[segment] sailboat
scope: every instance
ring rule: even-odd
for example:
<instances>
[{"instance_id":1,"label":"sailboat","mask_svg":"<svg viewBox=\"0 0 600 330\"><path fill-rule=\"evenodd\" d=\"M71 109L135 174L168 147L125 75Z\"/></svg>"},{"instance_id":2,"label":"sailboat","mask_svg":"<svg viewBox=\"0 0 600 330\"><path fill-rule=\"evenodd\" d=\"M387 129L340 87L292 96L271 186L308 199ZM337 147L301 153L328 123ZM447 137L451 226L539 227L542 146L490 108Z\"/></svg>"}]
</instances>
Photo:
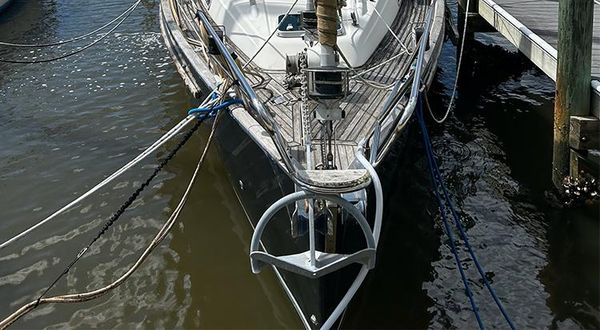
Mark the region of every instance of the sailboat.
<instances>
[{"instance_id":1,"label":"sailboat","mask_svg":"<svg viewBox=\"0 0 600 330\"><path fill-rule=\"evenodd\" d=\"M444 38L444 2L438 0L160 0L160 18L162 35L178 70L192 94L199 98L209 94L224 118L216 133L232 183L254 231L249 250L250 270L256 273L269 269L275 272L306 329L328 329L339 324L342 315L371 269L376 266L377 245L382 229L383 191L377 170L394 144L411 142L403 138L414 114L419 94L431 84Z\"/></svg>"}]
</instances>

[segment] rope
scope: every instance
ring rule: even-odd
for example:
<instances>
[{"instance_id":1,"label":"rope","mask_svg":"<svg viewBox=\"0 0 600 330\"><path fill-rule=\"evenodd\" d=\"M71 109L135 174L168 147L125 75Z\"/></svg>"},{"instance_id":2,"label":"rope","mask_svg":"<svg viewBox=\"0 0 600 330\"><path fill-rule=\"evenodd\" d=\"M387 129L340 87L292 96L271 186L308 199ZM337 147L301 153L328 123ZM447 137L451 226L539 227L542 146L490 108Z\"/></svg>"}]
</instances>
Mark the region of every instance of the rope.
<instances>
[{"instance_id":1,"label":"rope","mask_svg":"<svg viewBox=\"0 0 600 330\"><path fill-rule=\"evenodd\" d=\"M295 6L298 2L298 0L295 0L279 23L278 24L269 36L265 41L254 54L243 66L242 69L245 69L256 57L269 42L274 35L278 30L281 25L289 15Z\"/></svg>"},{"instance_id":2,"label":"rope","mask_svg":"<svg viewBox=\"0 0 600 330\"><path fill-rule=\"evenodd\" d=\"M136 261L123 275L113 282L96 290L71 294L60 295L36 300L24 305L12 314L0 322L0 329L5 329L22 317L33 310L40 305L51 303L71 303L88 301L99 297L124 283L143 262L156 247L161 243L175 223L189 197L189 194L195 182L208 150L211 144L217 123L220 117L218 114L212 127L209 137L195 170L179 203L169 218L154 237L150 244L139 257Z\"/></svg>"},{"instance_id":3,"label":"rope","mask_svg":"<svg viewBox=\"0 0 600 330\"><path fill-rule=\"evenodd\" d=\"M461 261L456 248L453 235L447 217L449 211L456 227L477 269L480 276L498 308L511 329L516 329L511 319L485 275L485 271L479 262L470 244L463 226L450 198L449 193L442 177L435 159L423 114L422 100L419 100L418 105L417 115L422 134L431 176L434 184L435 195L438 202L441 215L445 230L449 238L452 251L470 302L479 325L480 329L484 329L484 327L479 313L479 309L476 304L463 270Z\"/></svg>"},{"instance_id":4,"label":"rope","mask_svg":"<svg viewBox=\"0 0 600 330\"><path fill-rule=\"evenodd\" d=\"M421 128L429 167L432 180L435 186L434 189L436 198L439 204L439 208L445 230L449 238L450 246L463 283L470 303L480 329L484 329L484 326L481 317L479 313L479 309L475 301L463 268L461 260L456 248L454 238L446 216L446 206L440 195L439 189L441 185L439 175L434 171L435 161L432 155L431 146L427 137L427 133L422 114L422 106L420 101L419 103L419 108L417 114Z\"/></svg>"},{"instance_id":5,"label":"rope","mask_svg":"<svg viewBox=\"0 0 600 330\"><path fill-rule=\"evenodd\" d=\"M429 114L436 123L441 124L445 122L449 115L454 103L457 90L458 83L462 60L464 52L464 48L468 23L468 9L470 4L470 0L467 0L466 5L467 10L465 13L465 19L463 28L460 48L456 74L451 95L447 108L444 115L441 119L436 118L432 110L428 105Z\"/></svg>"},{"instance_id":6,"label":"rope","mask_svg":"<svg viewBox=\"0 0 600 330\"><path fill-rule=\"evenodd\" d=\"M24 237L31 232L51 220L67 211L75 205L82 201L98 190L105 186L125 172L137 164L151 154L174 136L189 123L196 119L194 116L189 116L179 123L143 152L125 165L98 184L77 198L53 213L49 216L32 226L0 244L0 249L4 248Z\"/></svg>"},{"instance_id":7,"label":"rope","mask_svg":"<svg viewBox=\"0 0 600 330\"><path fill-rule=\"evenodd\" d=\"M390 90L391 90L396 83L391 83L386 85L382 83L372 80L367 79L361 76L361 74L359 74L354 76L351 78L356 78L357 82L359 82L376 89L389 91ZM348 67L352 72L357 72L355 68L351 65L349 61L342 51L337 45L335 48L338 52L341 57Z\"/></svg>"},{"instance_id":8,"label":"rope","mask_svg":"<svg viewBox=\"0 0 600 330\"><path fill-rule=\"evenodd\" d=\"M197 130L205 119L209 116L204 114L195 124L183 137L181 140L161 162L158 167L156 167L152 173L141 185L119 208L109 219L98 233L76 256L64 270L43 292L37 299L37 305L43 296L52 289L61 278L67 274L70 270L85 254L89 249L123 214L129 207L139 196L162 169L175 155L181 148L191 137L193 133Z\"/></svg>"},{"instance_id":9,"label":"rope","mask_svg":"<svg viewBox=\"0 0 600 330\"><path fill-rule=\"evenodd\" d=\"M190 123L195 120L196 116L190 115L176 125L140 154L136 157L95 186L77 198L34 225L16 235L0 244L0 250L6 247L29 234L36 229L60 215L67 211L77 204L85 199L95 192L108 184L125 172L130 169L151 154L176 135L185 127ZM217 87L203 102L204 106L216 101L213 96L217 89Z\"/></svg>"},{"instance_id":10,"label":"rope","mask_svg":"<svg viewBox=\"0 0 600 330\"><path fill-rule=\"evenodd\" d=\"M205 113L208 114L236 104L241 104L245 103L240 99L236 98L235 99L231 99L221 103L215 106L207 107L202 107L194 108L188 111L188 115L201 114Z\"/></svg>"},{"instance_id":11,"label":"rope","mask_svg":"<svg viewBox=\"0 0 600 330\"><path fill-rule=\"evenodd\" d=\"M406 54L410 55L410 61L417 56L417 52L411 52L402 41L398 35L387 23L376 8L376 6L373 6L374 11L378 16L381 21L385 24L389 32L392 36L400 45L403 50L399 53L376 65L370 67L360 72L351 67L347 60L344 58L345 61L355 74L349 78L352 79L359 78L359 80L367 84L372 82L365 79L360 79L361 76L365 74L373 71L380 67L397 59ZM382 89L389 89L394 84L387 86L379 86L375 85L370 87ZM341 54L341 51L338 46L338 50Z\"/></svg>"},{"instance_id":12,"label":"rope","mask_svg":"<svg viewBox=\"0 0 600 330\"><path fill-rule=\"evenodd\" d=\"M51 43L33 44L23 44L0 41L0 46L14 47L31 48L39 48L56 46L65 44L73 42L80 40L97 33L103 30L117 21L122 17L128 12L134 10L137 5L142 1L138 0L118 16L109 22L98 28L86 34L69 39L63 41L59 41Z\"/></svg>"},{"instance_id":13,"label":"rope","mask_svg":"<svg viewBox=\"0 0 600 330\"><path fill-rule=\"evenodd\" d=\"M139 0L134 4L132 9L128 11L122 19L104 35L90 43L76 50L66 54L57 57L37 60L14 60L0 59L0 63L25 64L32 64L45 63L55 61L69 57L75 55L84 51L92 47L98 43L103 40L118 28L133 12L141 2L141 0Z\"/></svg>"},{"instance_id":14,"label":"rope","mask_svg":"<svg viewBox=\"0 0 600 330\"><path fill-rule=\"evenodd\" d=\"M373 5L368 2L366 3L370 5L378 17L384 24L388 30L391 34L401 46L406 53L410 53L410 51L400 38L385 20L378 10L377 9L376 5Z\"/></svg>"},{"instance_id":15,"label":"rope","mask_svg":"<svg viewBox=\"0 0 600 330\"><path fill-rule=\"evenodd\" d=\"M396 54L388 59L369 68L359 72L354 75L349 78L353 79L357 77L373 71L384 65L385 65L393 61L406 54L406 53L407 52L403 51L397 54Z\"/></svg>"}]
</instances>

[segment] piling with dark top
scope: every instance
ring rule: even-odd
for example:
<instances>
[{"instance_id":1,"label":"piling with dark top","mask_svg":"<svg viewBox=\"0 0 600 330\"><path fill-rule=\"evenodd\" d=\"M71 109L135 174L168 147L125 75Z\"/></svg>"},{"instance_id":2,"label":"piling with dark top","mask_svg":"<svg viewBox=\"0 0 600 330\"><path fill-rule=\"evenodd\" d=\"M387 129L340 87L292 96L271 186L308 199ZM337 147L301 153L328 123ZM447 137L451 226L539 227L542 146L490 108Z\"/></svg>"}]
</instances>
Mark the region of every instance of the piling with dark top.
<instances>
[{"instance_id":1,"label":"piling with dark top","mask_svg":"<svg viewBox=\"0 0 600 330\"><path fill-rule=\"evenodd\" d=\"M593 32L593 0L559 0L558 53L555 106L554 115L554 139L552 173L552 179L555 186L561 191L564 178L569 175L570 154L569 141L569 125L571 116L584 116L590 114L591 70L592 40Z\"/></svg>"}]
</instances>

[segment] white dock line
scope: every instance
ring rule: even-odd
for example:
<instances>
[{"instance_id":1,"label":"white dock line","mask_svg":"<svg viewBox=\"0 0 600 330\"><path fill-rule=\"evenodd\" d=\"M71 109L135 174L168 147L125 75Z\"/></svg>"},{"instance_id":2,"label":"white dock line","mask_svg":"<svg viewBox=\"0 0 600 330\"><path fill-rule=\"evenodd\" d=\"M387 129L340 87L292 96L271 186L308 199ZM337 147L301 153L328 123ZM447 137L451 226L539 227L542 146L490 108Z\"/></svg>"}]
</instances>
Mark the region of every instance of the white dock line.
<instances>
[{"instance_id":1,"label":"white dock line","mask_svg":"<svg viewBox=\"0 0 600 330\"><path fill-rule=\"evenodd\" d=\"M137 259L119 278L109 284L97 289L89 291L59 295L35 300L23 306L3 320L0 320L0 329L5 329L16 321L42 304L57 303L75 303L88 301L99 297L114 289L124 283L162 241L168 234L178 218L189 197L192 188L198 176L200 168L204 162L207 152L212 142L217 123L220 117L220 112L213 123L211 132L192 176L177 206L146 248L142 254ZM192 116L194 120L197 117Z\"/></svg>"},{"instance_id":2,"label":"white dock line","mask_svg":"<svg viewBox=\"0 0 600 330\"><path fill-rule=\"evenodd\" d=\"M182 130L182 129L197 118L193 115L189 115L176 125L140 154L129 162L92 188L83 194L39 222L16 235L0 244L0 250L6 247L29 234L31 232L65 212L97 191L111 182L125 172L130 169L151 154ZM203 105L209 104L212 93L210 93L203 103Z\"/></svg>"}]
</instances>

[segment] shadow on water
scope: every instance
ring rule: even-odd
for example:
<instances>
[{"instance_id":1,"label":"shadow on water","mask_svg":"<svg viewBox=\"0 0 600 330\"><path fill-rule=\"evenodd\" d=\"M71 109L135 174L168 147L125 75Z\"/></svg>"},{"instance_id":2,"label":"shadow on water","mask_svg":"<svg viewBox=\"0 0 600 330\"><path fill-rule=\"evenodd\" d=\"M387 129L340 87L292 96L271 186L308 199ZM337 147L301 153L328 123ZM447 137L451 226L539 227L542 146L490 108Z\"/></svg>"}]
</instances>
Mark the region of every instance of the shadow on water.
<instances>
[{"instance_id":1,"label":"shadow on water","mask_svg":"<svg viewBox=\"0 0 600 330\"><path fill-rule=\"evenodd\" d=\"M536 68L525 69L519 76L512 76L506 81L497 85L488 99L481 87L487 72L500 72L497 62L493 61L489 68L484 64L476 67L477 71L473 78L466 81L467 98L475 101L477 111L470 113L466 112L456 114L462 122L472 122L478 115L484 119L486 128L498 138L506 155L505 161L510 169L510 176L518 182L519 190L509 196L521 219L516 223L528 230L530 234L546 244L540 244L540 250L546 253L546 263L536 275L548 296L545 301L553 316L548 326L552 328L569 327L574 324L585 329L600 328L600 242L599 209L596 205L573 209L563 209L554 201L551 177L552 145L552 128L554 83ZM518 63L526 60L520 53L516 53L514 61L500 61L500 63ZM476 53L476 58L487 58ZM535 207L537 212L528 210ZM538 212L542 217L534 216ZM477 95L484 95L480 100Z\"/></svg>"},{"instance_id":2,"label":"shadow on water","mask_svg":"<svg viewBox=\"0 0 600 330\"><path fill-rule=\"evenodd\" d=\"M378 250L377 265L365 282L345 316L343 324L344 328L427 328L431 316L427 309L434 303L422 286L423 282L432 280L434 276L431 262L439 258L439 233L434 227L431 220L433 205L428 197L429 189L429 176L423 169L426 164L421 146L418 142L420 138L416 125L412 125L406 139L408 146L396 146L381 168L381 179L384 184L385 207L382 234Z\"/></svg>"},{"instance_id":3,"label":"shadow on water","mask_svg":"<svg viewBox=\"0 0 600 330\"><path fill-rule=\"evenodd\" d=\"M445 177L477 254L494 286L518 328L598 328L600 324L599 303L599 233L597 208L563 209L553 201L551 179L553 83L510 46L489 36L480 36L472 43L463 68L455 111L443 127L430 122L432 140ZM436 202L433 198L419 130L414 124L406 148L398 148L383 167L383 181L387 182L385 223L377 265L346 315L343 326L349 328L474 328L476 324L441 226ZM428 94L431 106L438 115L447 105L454 77L455 47L446 42L434 83ZM457 241L465 268L486 325L503 329L506 325L490 299L462 244Z\"/></svg>"}]
</instances>

